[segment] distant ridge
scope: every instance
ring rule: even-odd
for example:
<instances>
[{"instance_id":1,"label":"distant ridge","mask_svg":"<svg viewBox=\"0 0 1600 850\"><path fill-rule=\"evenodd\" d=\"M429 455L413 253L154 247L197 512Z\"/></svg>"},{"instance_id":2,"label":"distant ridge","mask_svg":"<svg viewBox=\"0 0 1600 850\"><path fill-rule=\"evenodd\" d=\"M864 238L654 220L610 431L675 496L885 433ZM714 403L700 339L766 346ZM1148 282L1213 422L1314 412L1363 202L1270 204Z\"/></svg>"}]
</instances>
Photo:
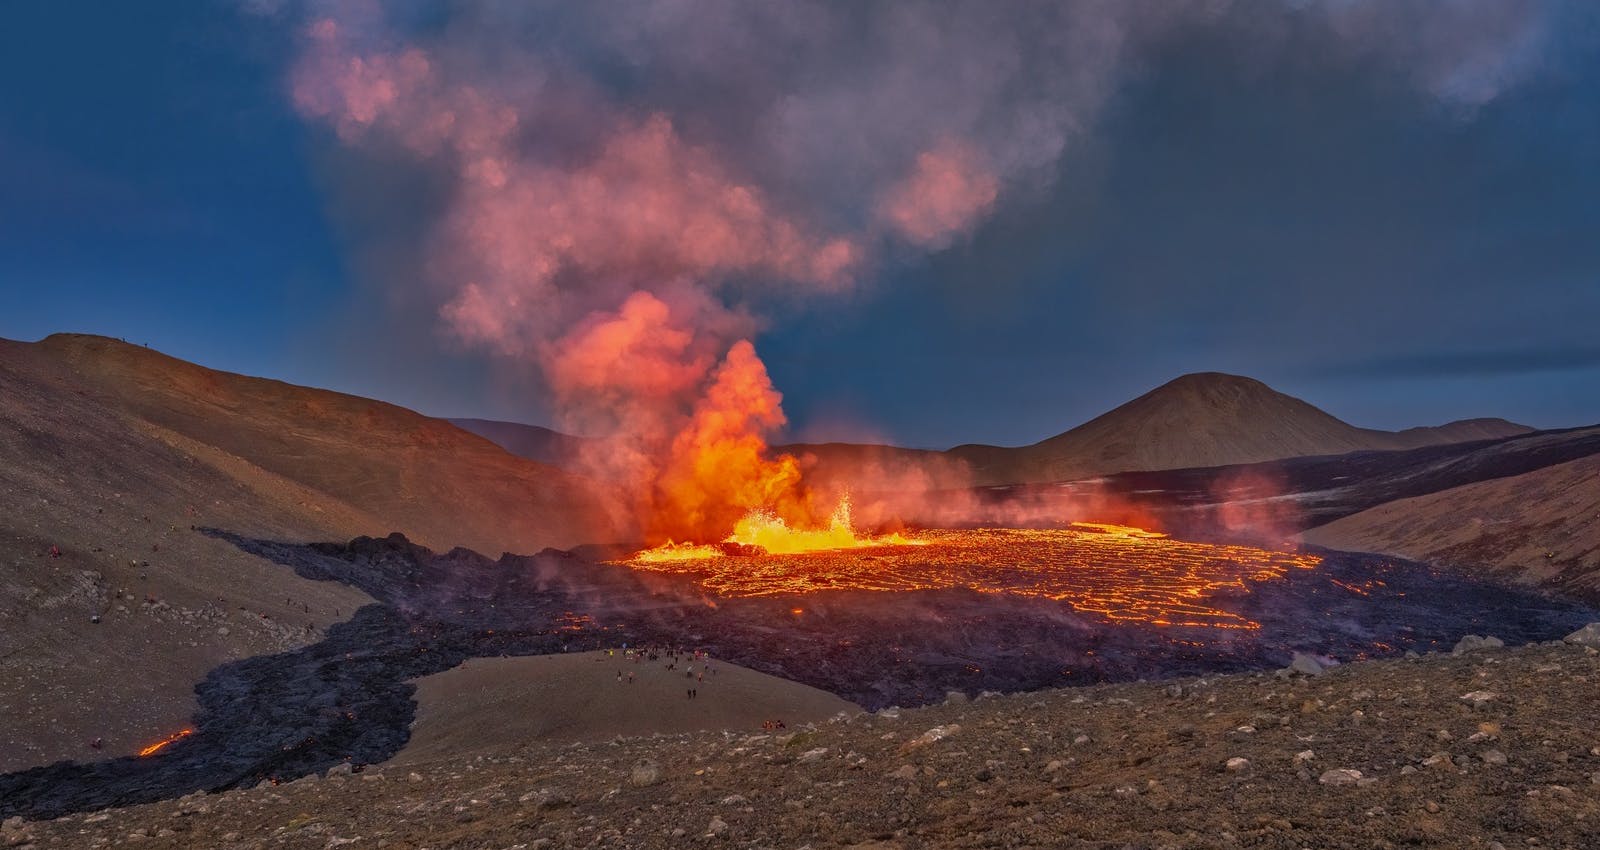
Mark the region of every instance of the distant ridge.
<instances>
[{"instance_id":1,"label":"distant ridge","mask_svg":"<svg viewBox=\"0 0 1600 850\"><path fill-rule=\"evenodd\" d=\"M840 474L844 467L870 457L881 465L917 466L943 459L964 462L980 485L1058 481L1122 472L1215 466L1368 450L1390 450L1528 434L1534 429L1501 419L1479 418L1396 432L1359 428L1252 378L1208 372L1183 375L1071 430L1030 445L1013 448L976 444L962 445L941 453L847 444L800 445L787 448L813 457L823 474Z\"/></svg>"},{"instance_id":2,"label":"distant ridge","mask_svg":"<svg viewBox=\"0 0 1600 850\"><path fill-rule=\"evenodd\" d=\"M571 464L585 445L593 439L566 434L547 427L512 422L472 418L452 418L446 420L460 428L489 440L514 455L545 464L564 467Z\"/></svg>"}]
</instances>

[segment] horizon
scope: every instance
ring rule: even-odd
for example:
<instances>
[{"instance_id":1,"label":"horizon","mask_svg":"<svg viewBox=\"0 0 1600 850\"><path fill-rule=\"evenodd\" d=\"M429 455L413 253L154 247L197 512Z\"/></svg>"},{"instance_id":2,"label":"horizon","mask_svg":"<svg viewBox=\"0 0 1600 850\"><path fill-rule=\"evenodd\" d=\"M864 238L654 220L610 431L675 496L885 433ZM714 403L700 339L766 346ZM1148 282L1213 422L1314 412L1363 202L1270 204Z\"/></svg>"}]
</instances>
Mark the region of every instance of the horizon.
<instances>
[{"instance_id":1,"label":"horizon","mask_svg":"<svg viewBox=\"0 0 1600 850\"><path fill-rule=\"evenodd\" d=\"M1214 371L1182 373L1146 389L1133 392L1121 401L1081 421L1069 424L1029 442L1006 445L970 441L937 447L884 443L844 438L819 440L776 439L775 446L838 444L874 445L918 451L941 452L967 446L994 446L1004 448L1019 448L1045 441L1082 426L1126 404L1186 378L1217 376L1260 383L1270 391L1303 402L1352 427L1391 432L1442 427L1472 421L1497 421L1541 431L1580 428L1597 423L1573 423L1546 428L1491 414L1465 417L1441 422L1428 422L1387 429L1370 427L1347 419L1315 402L1283 391L1254 377ZM572 434L561 431L547 423L433 413L409 407L389 399L379 398L329 387L300 384L276 376L237 372L184 358L149 344L106 335L68 331L58 331L35 340L9 340L27 344L38 344L53 336L84 336L111 340L215 371L226 372L248 378L279 381L310 390L331 392L396 406L420 415L445 422L474 421L540 428L554 433L584 439L602 438L593 434Z\"/></svg>"},{"instance_id":2,"label":"horizon","mask_svg":"<svg viewBox=\"0 0 1600 850\"><path fill-rule=\"evenodd\" d=\"M1239 3L1209 18L1180 11L1060 12L1062 20L1033 21L1023 9L966 35L938 30L939 49L1010 77L968 80L944 104L892 62L921 63L924 48L872 14L864 47L802 30L845 70L799 81L756 73L705 102L694 58L643 34L662 76L648 87L615 62L638 48L576 10L553 7L512 16L463 6L455 31L428 17L343 21L354 42L318 47L298 6L247 4L101 10L88 29L68 3L15 10L1 65L29 85L0 114L0 336L32 339L76 330L143 342L190 362L388 401L432 416L537 423L572 432L536 350L584 324L582 312L494 339L447 316L460 276L425 277L457 261L438 248L460 203L436 157L410 162L392 139L368 143L294 83L322 49L367 50L372 43L414 43L434 52L441 73L514 99L530 127L553 119L517 101L524 78L471 61L470 39L486 39L496 60L561 68L588 81L570 92L598 117L518 153L543 166L647 115L665 116L743 186L763 190L777 222L845 239L864 259L851 281L771 286L824 273L744 255L704 270L717 283L715 344L748 335L783 401L788 441L875 441L910 447L1025 444L1087 420L1178 375L1212 371L1249 376L1364 428L1390 430L1492 416L1543 429L1600 421L1600 347L1591 340L1600 297L1600 117L1600 14L1580 4L1452 9L1447 37L1413 45L1405 8L1347 22L1334 7ZM1093 58L1062 60L1033 40L1034 30L1072 34L1094 22L1124 33L1124 42ZM906 162L945 167L959 197L919 197L937 209L893 207ZM829 114L838 97L858 107L879 91L942 108L912 115L921 137L907 138L891 116ZM771 39L768 22L736 14L697 23L706 38ZM789 115L776 102L814 109L792 134L772 140L750 130ZM1022 152L1004 121L1054 122ZM869 151L839 142L840 120L859 138L883 142ZM801 72L810 60L775 47L774 62ZM755 59L734 50L716 57L723 72ZM580 41L593 55L548 40L550 27ZM886 61L885 45L910 52Z\"/></svg>"}]
</instances>

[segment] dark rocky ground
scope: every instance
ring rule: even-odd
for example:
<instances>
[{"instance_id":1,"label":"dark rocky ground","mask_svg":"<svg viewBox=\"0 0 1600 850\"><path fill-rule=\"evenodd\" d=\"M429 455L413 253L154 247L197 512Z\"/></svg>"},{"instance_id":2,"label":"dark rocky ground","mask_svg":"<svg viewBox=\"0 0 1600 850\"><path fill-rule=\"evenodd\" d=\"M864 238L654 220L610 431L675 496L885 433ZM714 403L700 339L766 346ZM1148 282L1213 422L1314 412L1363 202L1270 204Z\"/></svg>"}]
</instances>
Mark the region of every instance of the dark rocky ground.
<instances>
[{"instance_id":1,"label":"dark rocky ground","mask_svg":"<svg viewBox=\"0 0 1600 850\"><path fill-rule=\"evenodd\" d=\"M6 821L0 844L13 847L401 848L724 847L900 848L957 847L1184 848L1594 848L1600 845L1600 651L1558 644L1346 664L1314 678L1240 674L963 699L921 709L889 710L773 735L757 730L526 748L494 756L327 776L37 822Z\"/></svg>"},{"instance_id":2,"label":"dark rocky ground","mask_svg":"<svg viewBox=\"0 0 1600 850\"><path fill-rule=\"evenodd\" d=\"M1581 604L1490 585L1391 559L1330 553L1324 564L1216 602L1263 625L1247 632L1111 624L1054 601L950 590L913 593L827 592L794 597L706 600L677 578L654 576L558 553L491 560L462 549L438 555L395 536L343 544L291 545L216 533L244 549L292 568L304 578L344 582L378 599L311 647L224 664L198 684L195 732L154 757L58 764L0 776L0 817L40 818L296 779L340 764L375 765L403 747L415 711L411 678L442 671L474 656L525 655L641 643L702 648L730 662L826 690L868 708L937 702L950 690L978 694L1282 667L1297 650L1347 660L1450 647L1464 633L1495 633L1513 644L1558 637L1600 615Z\"/></svg>"},{"instance_id":3,"label":"dark rocky ground","mask_svg":"<svg viewBox=\"0 0 1600 850\"><path fill-rule=\"evenodd\" d=\"M1510 437L1388 451L1368 451L1212 467L1109 474L1088 481L989 487L975 492L981 500L999 505L1019 501L1048 505L1058 500L1068 506L1083 496L1112 500L1130 510L1130 517L1157 520L1162 528L1178 535L1201 538L1213 535L1236 537L1251 527L1233 522L1233 515L1244 514L1280 535L1322 525L1381 504L1469 484L1522 474L1600 453L1600 425L1535 432ZM1259 512L1250 510L1251 500L1258 500Z\"/></svg>"}]
</instances>

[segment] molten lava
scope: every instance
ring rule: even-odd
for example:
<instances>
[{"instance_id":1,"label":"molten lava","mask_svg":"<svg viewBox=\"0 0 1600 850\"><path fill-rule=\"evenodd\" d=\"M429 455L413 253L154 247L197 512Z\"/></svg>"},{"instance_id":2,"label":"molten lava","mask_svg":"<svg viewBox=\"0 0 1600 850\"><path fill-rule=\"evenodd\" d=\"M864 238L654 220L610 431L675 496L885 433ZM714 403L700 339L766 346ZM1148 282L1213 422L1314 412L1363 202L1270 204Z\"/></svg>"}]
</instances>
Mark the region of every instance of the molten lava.
<instances>
[{"instance_id":1,"label":"molten lava","mask_svg":"<svg viewBox=\"0 0 1600 850\"><path fill-rule=\"evenodd\" d=\"M728 546L676 546L647 550L619 563L640 569L688 576L711 594L733 597L794 594L828 590L908 591L964 588L987 593L1009 593L1065 601L1077 610L1099 614L1109 620L1168 626L1253 629L1259 624L1220 605L1218 596L1249 591L1251 584L1282 579L1292 570L1314 568L1322 562L1319 556L1244 546L1175 540L1160 533L1124 526L1082 522L1066 529L921 530L908 537L862 538L790 531L795 537L777 536L780 547L790 539L819 545L793 550L768 549L765 555Z\"/></svg>"},{"instance_id":2,"label":"molten lava","mask_svg":"<svg viewBox=\"0 0 1600 850\"><path fill-rule=\"evenodd\" d=\"M156 743L141 749L138 754L141 757L148 757L156 754L178 741L194 733L193 729L185 728Z\"/></svg>"},{"instance_id":3,"label":"molten lava","mask_svg":"<svg viewBox=\"0 0 1600 850\"><path fill-rule=\"evenodd\" d=\"M897 533L880 536L860 536L854 531L849 496L840 499L826 527L812 529L796 528L772 511L763 509L750 511L736 522L733 532L719 544L702 545L672 542L634 554L631 563L667 563L714 559L733 553L777 555L793 555L812 552L882 547L921 545L920 541L912 540Z\"/></svg>"}]
</instances>

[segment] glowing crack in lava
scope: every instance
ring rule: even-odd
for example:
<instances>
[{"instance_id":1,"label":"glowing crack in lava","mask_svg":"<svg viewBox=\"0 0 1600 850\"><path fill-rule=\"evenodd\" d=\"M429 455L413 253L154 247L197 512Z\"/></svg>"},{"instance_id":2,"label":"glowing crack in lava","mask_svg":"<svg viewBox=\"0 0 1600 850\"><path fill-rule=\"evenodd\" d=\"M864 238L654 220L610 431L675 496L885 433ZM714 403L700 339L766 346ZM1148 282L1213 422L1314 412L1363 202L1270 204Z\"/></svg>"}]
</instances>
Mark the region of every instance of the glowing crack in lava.
<instances>
[{"instance_id":1,"label":"glowing crack in lava","mask_svg":"<svg viewBox=\"0 0 1600 850\"><path fill-rule=\"evenodd\" d=\"M1219 594L1249 590L1250 584L1281 579L1292 570L1316 568L1322 560L1319 556L1236 545L1182 541L1143 529L1081 522L1065 529L920 530L894 542L867 539L854 546L789 553L730 554L719 547L679 547L668 557L653 549L618 562L638 569L689 576L708 592L729 597L782 595L827 590L907 591L964 588L986 593L1008 593L1059 600L1112 621L1167 626L1254 629L1260 624L1215 604Z\"/></svg>"},{"instance_id":2,"label":"glowing crack in lava","mask_svg":"<svg viewBox=\"0 0 1600 850\"><path fill-rule=\"evenodd\" d=\"M152 756L160 752L174 743L192 734L194 730L190 728L185 728L156 743L141 749L138 754L141 757L147 757Z\"/></svg>"},{"instance_id":3,"label":"glowing crack in lava","mask_svg":"<svg viewBox=\"0 0 1600 850\"><path fill-rule=\"evenodd\" d=\"M921 545L921 541L909 539L897 533L881 536L860 536L854 531L849 496L840 500L826 527L811 529L794 527L771 511L753 510L738 520L732 533L723 540L723 545L670 542L635 554L629 562L634 564L686 562L719 558L742 547L758 547L765 555L795 555L809 552L847 550L875 547Z\"/></svg>"}]
</instances>

